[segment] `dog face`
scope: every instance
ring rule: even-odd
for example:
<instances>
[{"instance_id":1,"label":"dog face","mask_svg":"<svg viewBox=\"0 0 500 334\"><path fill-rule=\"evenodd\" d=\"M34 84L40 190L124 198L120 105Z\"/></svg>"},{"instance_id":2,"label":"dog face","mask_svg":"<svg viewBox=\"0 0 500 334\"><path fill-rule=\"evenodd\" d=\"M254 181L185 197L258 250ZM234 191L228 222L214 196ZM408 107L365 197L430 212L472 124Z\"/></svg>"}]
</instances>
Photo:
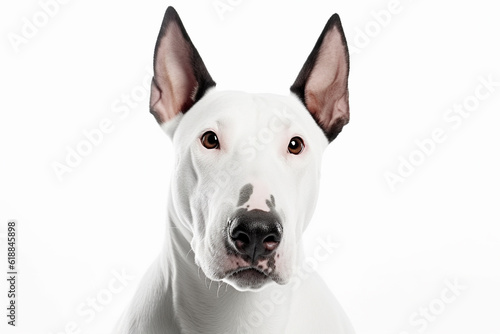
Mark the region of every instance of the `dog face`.
<instances>
[{"instance_id":1,"label":"dog face","mask_svg":"<svg viewBox=\"0 0 500 334\"><path fill-rule=\"evenodd\" d=\"M209 279L227 282L238 290L258 289L271 282L284 284L288 282L297 264L297 250L301 236L313 213L318 191L321 156L328 143L335 138L349 119L347 80L349 64L345 39L338 16L334 15L329 21L291 89L293 94L285 96L215 91L215 84L185 30L175 10L168 7L155 48L154 73L151 92L151 111L163 128L172 138L177 154L171 196L178 220L184 226L198 265Z\"/></svg>"},{"instance_id":2,"label":"dog face","mask_svg":"<svg viewBox=\"0 0 500 334\"><path fill-rule=\"evenodd\" d=\"M258 288L268 281L285 283L291 275L300 236L311 216L315 205L318 188L321 155L327 144L327 139L298 99L293 97L255 95L243 93L210 91L184 115L175 132L173 139L179 161L172 181L173 193L178 201L175 207L184 208L183 219L190 224L193 233L191 244L197 263L211 280L223 280L239 288Z\"/></svg>"}]
</instances>

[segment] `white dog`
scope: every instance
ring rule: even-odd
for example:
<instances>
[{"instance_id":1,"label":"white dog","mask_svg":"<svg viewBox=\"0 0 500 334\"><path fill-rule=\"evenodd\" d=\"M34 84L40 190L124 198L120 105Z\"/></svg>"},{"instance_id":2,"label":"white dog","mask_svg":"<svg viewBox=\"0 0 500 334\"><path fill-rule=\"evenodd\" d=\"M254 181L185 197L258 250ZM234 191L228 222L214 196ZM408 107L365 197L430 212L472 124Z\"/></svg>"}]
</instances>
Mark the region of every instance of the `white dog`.
<instances>
[{"instance_id":1,"label":"white dog","mask_svg":"<svg viewBox=\"0 0 500 334\"><path fill-rule=\"evenodd\" d=\"M176 151L176 161L169 195L167 236L164 250L140 283L139 290L118 326L117 333L169 334L180 333L280 333L354 333L349 321L323 281L315 273L299 280L294 275L301 258L301 236L313 214L318 192L320 168L323 151L349 121L348 82L349 62L346 42L338 14L331 17L292 87L290 96L252 94L214 90L215 84L185 30L176 11L170 6L166 12L156 44L150 106L152 113L165 131L172 138Z\"/></svg>"}]
</instances>

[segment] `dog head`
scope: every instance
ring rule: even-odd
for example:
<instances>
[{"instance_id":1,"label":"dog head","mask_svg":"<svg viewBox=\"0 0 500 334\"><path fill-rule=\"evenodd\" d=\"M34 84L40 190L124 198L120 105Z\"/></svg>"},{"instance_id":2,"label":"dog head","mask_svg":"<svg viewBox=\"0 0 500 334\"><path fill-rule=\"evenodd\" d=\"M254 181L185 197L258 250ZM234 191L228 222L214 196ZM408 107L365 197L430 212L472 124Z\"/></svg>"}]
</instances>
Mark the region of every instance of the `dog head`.
<instances>
[{"instance_id":1,"label":"dog head","mask_svg":"<svg viewBox=\"0 0 500 334\"><path fill-rule=\"evenodd\" d=\"M289 281L297 264L297 246L314 210L318 190L321 159L323 151L349 121L348 91L347 87L349 64L346 42L339 17L335 14L329 20L291 89L291 96L285 96L218 91L198 52L192 43L176 11L170 6L165 15L155 48L154 65L150 105L151 112L173 141L176 151L176 160L174 176L171 182L171 200L175 209L173 213L182 226L194 252L196 263L210 280L227 282L239 290L258 289L271 282L284 284Z\"/></svg>"}]
</instances>

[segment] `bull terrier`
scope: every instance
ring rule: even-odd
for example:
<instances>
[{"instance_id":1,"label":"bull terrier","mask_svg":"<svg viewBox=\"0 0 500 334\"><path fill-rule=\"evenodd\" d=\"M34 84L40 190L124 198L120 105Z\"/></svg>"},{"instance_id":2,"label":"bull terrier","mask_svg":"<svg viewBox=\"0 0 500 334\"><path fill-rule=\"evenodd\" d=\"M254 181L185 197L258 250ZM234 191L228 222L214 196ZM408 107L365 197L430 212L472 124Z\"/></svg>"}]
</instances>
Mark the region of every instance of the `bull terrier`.
<instances>
[{"instance_id":1,"label":"bull terrier","mask_svg":"<svg viewBox=\"0 0 500 334\"><path fill-rule=\"evenodd\" d=\"M349 119L348 86L349 58L345 37L338 14L331 16L291 88L288 96L216 90L214 82L174 8L169 7L165 14L154 51L154 74L151 87L150 111L173 142L175 149L175 164L169 191L167 228L164 249L143 278L129 308L123 315L116 329L117 333L167 334L308 333L350 334L354 332L345 313L318 274L295 276L303 257L301 237L311 218L316 204L322 155L328 144L335 139Z\"/></svg>"}]
</instances>

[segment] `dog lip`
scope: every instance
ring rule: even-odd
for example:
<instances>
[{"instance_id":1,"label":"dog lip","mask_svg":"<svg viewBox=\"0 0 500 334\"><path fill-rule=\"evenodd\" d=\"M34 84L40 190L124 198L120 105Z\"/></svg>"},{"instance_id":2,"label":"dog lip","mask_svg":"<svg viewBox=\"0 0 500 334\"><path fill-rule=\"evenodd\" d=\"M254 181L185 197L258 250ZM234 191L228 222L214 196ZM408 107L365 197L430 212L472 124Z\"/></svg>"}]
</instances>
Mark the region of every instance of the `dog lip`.
<instances>
[{"instance_id":1,"label":"dog lip","mask_svg":"<svg viewBox=\"0 0 500 334\"><path fill-rule=\"evenodd\" d=\"M258 290L273 280L272 277L255 267L251 266L239 268L230 272L226 278L236 289L241 291L254 290Z\"/></svg>"},{"instance_id":2,"label":"dog lip","mask_svg":"<svg viewBox=\"0 0 500 334\"><path fill-rule=\"evenodd\" d=\"M228 277L233 276L244 271L251 270L257 271L259 273L267 277L268 276L270 276L267 273L260 269L256 266L247 266L243 267L240 267L234 270L232 270L226 273L227 278Z\"/></svg>"}]
</instances>

